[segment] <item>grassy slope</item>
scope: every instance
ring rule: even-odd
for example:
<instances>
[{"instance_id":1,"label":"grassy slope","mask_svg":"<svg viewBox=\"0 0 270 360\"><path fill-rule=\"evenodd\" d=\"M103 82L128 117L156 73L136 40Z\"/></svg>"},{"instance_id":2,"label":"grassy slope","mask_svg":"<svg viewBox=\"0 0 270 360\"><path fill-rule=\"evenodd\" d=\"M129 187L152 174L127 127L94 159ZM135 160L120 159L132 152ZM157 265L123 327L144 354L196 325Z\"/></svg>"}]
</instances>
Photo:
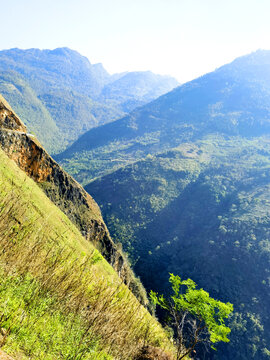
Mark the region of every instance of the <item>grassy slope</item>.
<instances>
[{"instance_id":1,"label":"grassy slope","mask_svg":"<svg viewBox=\"0 0 270 360\"><path fill-rule=\"evenodd\" d=\"M85 240L74 226L60 210L52 204L36 184L21 171L0 151L0 209L1 215L0 228L1 238L0 269L1 273L0 282L0 326L1 330L0 343L7 352L22 359L108 359L112 357L126 359L133 357L144 342L165 348L170 346L164 331L121 282L111 267L93 247L90 243Z\"/></svg>"}]
</instances>

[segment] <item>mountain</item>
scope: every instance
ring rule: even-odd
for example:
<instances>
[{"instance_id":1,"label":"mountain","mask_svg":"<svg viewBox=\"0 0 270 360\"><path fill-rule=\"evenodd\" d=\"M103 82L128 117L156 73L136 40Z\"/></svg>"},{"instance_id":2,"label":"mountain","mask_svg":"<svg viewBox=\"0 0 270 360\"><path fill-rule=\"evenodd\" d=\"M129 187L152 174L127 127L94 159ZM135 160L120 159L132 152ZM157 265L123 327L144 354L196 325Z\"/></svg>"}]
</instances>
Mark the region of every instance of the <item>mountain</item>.
<instances>
[{"instance_id":1,"label":"mountain","mask_svg":"<svg viewBox=\"0 0 270 360\"><path fill-rule=\"evenodd\" d=\"M52 50L46 50L32 49L24 50L14 49L0 51L0 91L27 125L31 131L37 134L42 143L52 153L59 152L69 145L86 131L101 124L115 120L131 109L153 99L163 93L170 90L178 84L174 79L149 73L127 73L110 75L101 64L91 64L88 59L77 52L67 48L59 48ZM146 86L144 79L148 82L151 77L152 81ZM112 87L101 92L112 83ZM120 81L122 76L126 80ZM132 91L133 86L137 91ZM105 97L108 92L108 99Z\"/></svg>"},{"instance_id":2,"label":"mountain","mask_svg":"<svg viewBox=\"0 0 270 360\"><path fill-rule=\"evenodd\" d=\"M110 75L106 71L101 64L92 65L87 58L81 55L76 51L66 48L59 48L52 50L29 49L25 50L16 48L8 50L2 50L0 53L1 71L8 71L12 70L26 77L34 90L37 94L47 92L49 88L54 89L61 89L66 88L73 89L73 91L81 94L94 97L109 80ZM83 79L86 81L81 81Z\"/></svg>"},{"instance_id":3,"label":"mountain","mask_svg":"<svg viewBox=\"0 0 270 360\"><path fill-rule=\"evenodd\" d=\"M82 135L76 142L65 151L56 157L69 173L75 176L81 183L85 184L95 177L100 176L127 164L143 158L149 154L154 154L177 146L183 142L196 140L211 133L218 133L226 135L239 135L245 137L259 135L269 132L270 126L270 84L270 51L259 51L240 58L212 72L181 86L140 108L135 110L125 117L114 122L91 130Z\"/></svg>"},{"instance_id":4,"label":"mountain","mask_svg":"<svg viewBox=\"0 0 270 360\"><path fill-rule=\"evenodd\" d=\"M269 241L270 217L270 116L269 109L270 51L259 51L234 61L213 72L180 87L139 109L122 119L89 132L70 148L63 163L78 172L77 178L93 180L84 187L97 201L113 238L120 241L132 260L133 268L148 290L168 294L168 273L178 274L183 278L190 277L214 297L234 304L234 313L230 320L231 342L225 346L218 346L218 351L205 355L207 359L230 360L269 359L270 315L269 311L270 291L269 275L270 263ZM203 358L204 354L197 352L197 358ZM80 154L84 155L80 164Z\"/></svg>"},{"instance_id":5,"label":"mountain","mask_svg":"<svg viewBox=\"0 0 270 360\"><path fill-rule=\"evenodd\" d=\"M162 95L168 92L179 85L179 84L173 77L157 75L149 71L145 72L130 72L104 86L99 97L99 101L108 104L112 104L116 105L120 102L119 108L124 112L129 112L135 108L141 106Z\"/></svg>"},{"instance_id":6,"label":"mountain","mask_svg":"<svg viewBox=\"0 0 270 360\"><path fill-rule=\"evenodd\" d=\"M15 359L91 359L112 360L117 358L134 359L143 359L142 353L149 358L172 360L174 356L174 349L161 326L140 303L125 284L127 276L122 271L129 266L112 241L103 221L97 204L76 182L59 167L40 145L35 137L27 133L27 129L5 100L0 96L0 207L1 211L0 226L0 347ZM104 253L103 257L94 245ZM105 256L113 267L106 261Z\"/></svg>"},{"instance_id":7,"label":"mountain","mask_svg":"<svg viewBox=\"0 0 270 360\"><path fill-rule=\"evenodd\" d=\"M232 330L230 343L218 348L217 354L206 355L210 359L268 359L270 338L269 317L270 285L269 280L270 258L269 246L270 212L270 136L246 140L239 137L226 138L212 135L196 142L185 143L176 148L127 166L100 178L86 186L86 190L94 196L101 208L103 216L114 239L120 241L132 260L135 272L140 277L148 292L152 289L161 293L168 293L168 274L173 273L185 278L190 277L213 296L225 302L233 302L235 311L230 320Z\"/></svg>"},{"instance_id":8,"label":"mountain","mask_svg":"<svg viewBox=\"0 0 270 360\"><path fill-rule=\"evenodd\" d=\"M1 92L5 97L9 99L9 102L15 104L16 110L19 110L20 116L24 119L24 123L30 128L32 133L39 134L39 138L41 142L46 144L50 149L54 147L55 139L56 138L60 137L60 132L55 122L47 108L38 97L35 92L21 75L13 71L0 71L0 84ZM54 133L54 137L50 136ZM41 128L44 131L40 131Z\"/></svg>"}]
</instances>

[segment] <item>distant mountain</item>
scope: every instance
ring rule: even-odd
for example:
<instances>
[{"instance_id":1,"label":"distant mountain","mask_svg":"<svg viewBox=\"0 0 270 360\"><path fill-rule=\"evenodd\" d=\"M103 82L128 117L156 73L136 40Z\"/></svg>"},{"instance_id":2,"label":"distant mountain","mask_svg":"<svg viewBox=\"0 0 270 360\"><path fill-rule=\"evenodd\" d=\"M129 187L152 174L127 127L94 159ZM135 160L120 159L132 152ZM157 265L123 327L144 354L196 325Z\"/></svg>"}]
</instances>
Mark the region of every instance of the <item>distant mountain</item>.
<instances>
[{"instance_id":1,"label":"distant mountain","mask_svg":"<svg viewBox=\"0 0 270 360\"><path fill-rule=\"evenodd\" d=\"M246 137L263 134L270 131L270 51L259 51L237 59L231 63L220 68L215 71L183 85L134 111L125 117L114 122L91 130L82 135L73 145L57 157L65 168L81 182L85 184L92 179L136 160L143 158L148 154L154 154L179 145L185 141L192 141L211 133L218 133L226 135L240 135Z\"/></svg>"},{"instance_id":2,"label":"distant mountain","mask_svg":"<svg viewBox=\"0 0 270 360\"><path fill-rule=\"evenodd\" d=\"M229 322L232 329L230 344L218 348L218 352L207 354L204 358L223 360L269 359L270 349L270 315L269 311L270 293L269 273L270 269L270 76L270 51L260 51L238 59L230 64L180 87L139 109L122 119L89 132L70 148L64 164L78 172L77 178L85 180L105 173L84 187L94 196L100 206L107 225L114 239L119 240L130 256L135 270L148 290L153 289L162 293L168 293L168 273L174 273L184 277L191 277L214 297L234 303L235 311ZM194 359L204 357L198 352Z\"/></svg>"},{"instance_id":3,"label":"distant mountain","mask_svg":"<svg viewBox=\"0 0 270 360\"><path fill-rule=\"evenodd\" d=\"M152 80L145 93L146 86L143 78L149 78L149 73L135 73L125 80L125 85L117 83L121 77L127 77L126 73L112 75L108 74L101 64L91 64L88 59L77 52L66 48L59 48L54 50L27 49L29 50L13 49L0 51L0 91L11 104L17 112L28 125L30 130L36 132L45 146L53 153L59 152L85 132L91 128L114 120L124 115L128 111L170 90L178 84L174 79L151 74ZM108 94L108 102L105 95L100 93L111 83L115 83ZM26 117L25 107L27 103L31 115ZM126 90L136 87L136 91ZM27 97L30 91L32 96ZM119 96L114 96L116 91ZM41 126L36 126L37 121Z\"/></svg>"},{"instance_id":4,"label":"distant mountain","mask_svg":"<svg viewBox=\"0 0 270 360\"><path fill-rule=\"evenodd\" d=\"M42 143L47 145L51 149L55 148L55 139L61 137L59 128L57 126L51 114L44 103L40 99L24 78L18 73L14 71L0 71L0 89L4 97L8 98L10 103L15 104L14 108L20 115L33 134L39 134L39 138Z\"/></svg>"},{"instance_id":5,"label":"distant mountain","mask_svg":"<svg viewBox=\"0 0 270 360\"><path fill-rule=\"evenodd\" d=\"M120 109L125 112L129 112L139 106L143 105L160 96L168 92L179 85L179 84L173 77L157 75L149 71L145 72L131 72L122 76L118 79L104 86L99 97L99 102L103 101L108 104L118 104L120 101Z\"/></svg>"},{"instance_id":6,"label":"distant mountain","mask_svg":"<svg viewBox=\"0 0 270 360\"><path fill-rule=\"evenodd\" d=\"M59 48L52 50L41 50L36 48L24 50L15 48L13 49L0 51L0 61L1 69L6 71L11 70L15 71L22 75L27 79L31 86L38 94L46 92L50 89L59 89L68 88L80 94L93 97L100 92L103 87L109 80L110 76L106 71L101 64L92 65L87 58L81 55L76 51L66 48Z\"/></svg>"}]
</instances>

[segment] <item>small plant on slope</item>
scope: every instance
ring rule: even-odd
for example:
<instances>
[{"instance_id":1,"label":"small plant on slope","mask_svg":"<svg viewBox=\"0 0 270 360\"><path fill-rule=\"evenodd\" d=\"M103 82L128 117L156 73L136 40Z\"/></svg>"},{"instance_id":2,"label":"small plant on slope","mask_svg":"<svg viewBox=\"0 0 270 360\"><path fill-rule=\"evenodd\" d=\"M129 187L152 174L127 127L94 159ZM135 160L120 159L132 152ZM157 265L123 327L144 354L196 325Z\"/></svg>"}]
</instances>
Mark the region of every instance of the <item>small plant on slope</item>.
<instances>
[{"instance_id":1,"label":"small plant on slope","mask_svg":"<svg viewBox=\"0 0 270 360\"><path fill-rule=\"evenodd\" d=\"M164 298L164 296L151 291L150 296L153 303L166 310L169 314L168 320L170 325L175 329L177 349L177 360L182 359L193 352L197 344L202 343L206 346L209 345L214 349L213 344L220 342L230 342L227 336L231 330L225 324L224 319L228 318L229 314L233 311L233 305L230 303L225 303L211 298L207 292L202 289L196 289L196 284L192 279L183 280L178 276L171 274L169 280L172 286L173 293L169 299Z\"/></svg>"}]
</instances>

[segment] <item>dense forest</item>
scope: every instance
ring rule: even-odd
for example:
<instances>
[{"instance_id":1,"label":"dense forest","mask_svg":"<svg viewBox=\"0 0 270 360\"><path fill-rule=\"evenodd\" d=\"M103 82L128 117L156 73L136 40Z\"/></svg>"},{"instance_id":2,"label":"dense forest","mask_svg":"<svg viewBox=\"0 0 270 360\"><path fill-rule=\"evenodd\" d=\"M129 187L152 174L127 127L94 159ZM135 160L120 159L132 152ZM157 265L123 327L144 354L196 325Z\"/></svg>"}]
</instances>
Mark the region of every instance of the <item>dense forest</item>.
<instances>
[{"instance_id":1,"label":"dense forest","mask_svg":"<svg viewBox=\"0 0 270 360\"><path fill-rule=\"evenodd\" d=\"M240 138L227 139L217 136L210 137L192 144L184 144L175 149L135 163L92 182L86 188L100 204L104 218L114 238L122 243L124 250L130 254L135 270L148 290L153 290L165 293L169 292L168 273L177 273L184 277L190 277L217 298L234 303L235 311L229 323L232 329L231 342L216 354L218 359L245 359L252 354L252 358L261 359L268 357L269 331L269 316L268 309L269 295L269 268L270 254L269 249L270 159L270 147L268 139L244 140Z\"/></svg>"},{"instance_id":2,"label":"dense forest","mask_svg":"<svg viewBox=\"0 0 270 360\"><path fill-rule=\"evenodd\" d=\"M115 240L122 243L124 250L128 252L135 270L148 290L168 292L168 273L176 273L184 277L190 277L214 296L235 304L235 311L231 321L232 332L230 344L210 356L219 359L269 359L269 286L269 194L270 144L269 140L270 112L269 103L270 51L259 51L250 55L237 59L232 63L176 89L122 119L89 132L63 154L63 164L81 181L93 180L84 187L93 195L101 207L103 215ZM103 137L96 137L99 131L105 133Z\"/></svg>"}]
</instances>

